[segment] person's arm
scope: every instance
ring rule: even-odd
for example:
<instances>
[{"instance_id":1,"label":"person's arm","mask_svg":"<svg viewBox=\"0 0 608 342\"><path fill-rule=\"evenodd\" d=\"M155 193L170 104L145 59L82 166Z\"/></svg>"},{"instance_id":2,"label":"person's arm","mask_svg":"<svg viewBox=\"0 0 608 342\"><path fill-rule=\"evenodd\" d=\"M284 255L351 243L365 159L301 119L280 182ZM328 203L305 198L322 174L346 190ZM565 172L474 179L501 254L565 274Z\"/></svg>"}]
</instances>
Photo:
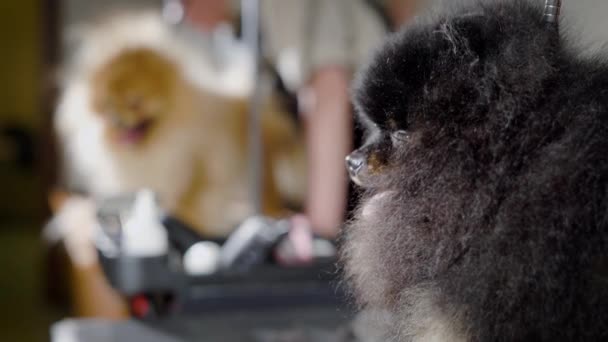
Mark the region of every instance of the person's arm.
<instances>
[{"instance_id":1,"label":"person's arm","mask_svg":"<svg viewBox=\"0 0 608 342\"><path fill-rule=\"evenodd\" d=\"M421 6L430 1L426 0L388 0L386 4L388 13L392 23L394 29L398 29L414 15Z\"/></svg>"},{"instance_id":2,"label":"person's arm","mask_svg":"<svg viewBox=\"0 0 608 342\"><path fill-rule=\"evenodd\" d=\"M332 238L336 236L344 217L347 198L347 176L344 164L344 158L351 151L352 131L352 117L348 93L349 81L349 73L344 67L336 66L328 66L316 70L305 91L303 111L303 120L305 125L308 162L308 190L306 204L306 213L315 232L323 237Z\"/></svg>"},{"instance_id":3,"label":"person's arm","mask_svg":"<svg viewBox=\"0 0 608 342\"><path fill-rule=\"evenodd\" d=\"M192 23L199 29L204 32L211 32L223 23L230 22L231 20L230 2L226 0L184 0L182 3L184 7L186 19Z\"/></svg>"}]
</instances>

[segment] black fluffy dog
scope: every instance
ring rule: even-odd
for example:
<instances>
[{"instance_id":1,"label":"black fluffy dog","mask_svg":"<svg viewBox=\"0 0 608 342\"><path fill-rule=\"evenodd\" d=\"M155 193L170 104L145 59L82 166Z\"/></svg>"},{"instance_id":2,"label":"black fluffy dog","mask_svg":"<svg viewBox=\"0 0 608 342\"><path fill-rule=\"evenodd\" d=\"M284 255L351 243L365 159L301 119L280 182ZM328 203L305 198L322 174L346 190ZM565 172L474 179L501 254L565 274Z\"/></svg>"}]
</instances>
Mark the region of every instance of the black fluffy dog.
<instances>
[{"instance_id":1,"label":"black fluffy dog","mask_svg":"<svg viewBox=\"0 0 608 342\"><path fill-rule=\"evenodd\" d=\"M556 27L543 18L543 6L529 1L517 0L468 5L423 23L415 23L390 39L360 76L353 95L360 122L368 129L367 143L346 159L352 179L365 188L361 207L345 232L345 273L363 306L388 311L392 319L389 337L401 341L608 341L608 66L603 55L585 59L567 43Z\"/></svg>"}]
</instances>

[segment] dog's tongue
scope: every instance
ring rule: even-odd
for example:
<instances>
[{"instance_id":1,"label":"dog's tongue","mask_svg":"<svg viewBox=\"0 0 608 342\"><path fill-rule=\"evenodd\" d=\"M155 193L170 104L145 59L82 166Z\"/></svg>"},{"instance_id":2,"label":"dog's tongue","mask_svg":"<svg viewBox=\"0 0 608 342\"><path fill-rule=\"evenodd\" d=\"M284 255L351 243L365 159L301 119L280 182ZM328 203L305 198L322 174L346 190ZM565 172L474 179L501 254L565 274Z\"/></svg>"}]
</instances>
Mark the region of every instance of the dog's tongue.
<instances>
[{"instance_id":1,"label":"dog's tongue","mask_svg":"<svg viewBox=\"0 0 608 342\"><path fill-rule=\"evenodd\" d=\"M142 139L145 133L147 125L143 124L141 124L132 128L126 129L125 128L121 134L121 140L125 143L131 144L136 143Z\"/></svg>"}]
</instances>

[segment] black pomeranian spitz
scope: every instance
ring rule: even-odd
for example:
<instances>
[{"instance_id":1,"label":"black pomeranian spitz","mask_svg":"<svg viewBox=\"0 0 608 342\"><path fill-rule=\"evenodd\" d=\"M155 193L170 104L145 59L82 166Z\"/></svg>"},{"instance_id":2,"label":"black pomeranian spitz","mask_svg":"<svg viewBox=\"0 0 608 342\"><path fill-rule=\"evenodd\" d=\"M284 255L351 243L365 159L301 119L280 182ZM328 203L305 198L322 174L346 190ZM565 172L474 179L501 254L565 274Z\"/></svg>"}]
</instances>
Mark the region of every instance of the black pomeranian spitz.
<instances>
[{"instance_id":1,"label":"black pomeranian spitz","mask_svg":"<svg viewBox=\"0 0 608 342\"><path fill-rule=\"evenodd\" d=\"M346 277L362 307L390 313L386 340L409 341L608 341L608 66L605 55L586 58L565 40L556 23L554 7L523 0L506 0L463 5L459 9L409 26L391 38L359 76L354 89L354 100L359 122L367 128L367 142L346 159L351 178L365 189L359 210L346 228L343 254Z\"/></svg>"}]
</instances>

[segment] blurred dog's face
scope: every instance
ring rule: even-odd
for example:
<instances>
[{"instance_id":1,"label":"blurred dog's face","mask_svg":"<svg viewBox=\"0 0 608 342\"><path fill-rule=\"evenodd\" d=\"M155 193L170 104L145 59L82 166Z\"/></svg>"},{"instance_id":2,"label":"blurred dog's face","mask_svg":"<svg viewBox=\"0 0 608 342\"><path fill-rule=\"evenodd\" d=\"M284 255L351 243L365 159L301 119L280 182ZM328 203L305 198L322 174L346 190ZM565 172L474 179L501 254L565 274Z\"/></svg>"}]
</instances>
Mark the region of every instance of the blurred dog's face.
<instances>
[{"instance_id":1,"label":"blurred dog's face","mask_svg":"<svg viewBox=\"0 0 608 342\"><path fill-rule=\"evenodd\" d=\"M152 50L144 49L135 49L122 53L102 66L92 78L92 102L94 110L106 121L106 131L108 139L113 143L138 146L144 143L152 134L162 120L169 115L175 100L175 86L177 82L177 67Z\"/></svg>"}]
</instances>

